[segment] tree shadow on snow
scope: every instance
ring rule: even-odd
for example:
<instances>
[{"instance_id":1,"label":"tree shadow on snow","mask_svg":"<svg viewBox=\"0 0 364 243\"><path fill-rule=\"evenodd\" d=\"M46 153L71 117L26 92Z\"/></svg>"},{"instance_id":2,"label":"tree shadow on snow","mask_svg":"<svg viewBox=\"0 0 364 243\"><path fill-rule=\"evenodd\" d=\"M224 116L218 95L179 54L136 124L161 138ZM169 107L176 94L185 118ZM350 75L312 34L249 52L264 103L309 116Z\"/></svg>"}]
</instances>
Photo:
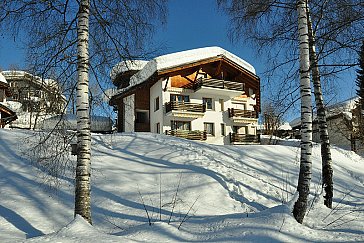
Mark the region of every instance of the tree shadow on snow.
<instances>
[{"instance_id":1,"label":"tree shadow on snow","mask_svg":"<svg viewBox=\"0 0 364 243\"><path fill-rule=\"evenodd\" d=\"M7 208L1 205L0 206L0 216L4 218L15 227L26 234L26 238L30 238L43 235L45 234L41 231L32 226L28 221L18 214L10 209Z\"/></svg>"}]
</instances>

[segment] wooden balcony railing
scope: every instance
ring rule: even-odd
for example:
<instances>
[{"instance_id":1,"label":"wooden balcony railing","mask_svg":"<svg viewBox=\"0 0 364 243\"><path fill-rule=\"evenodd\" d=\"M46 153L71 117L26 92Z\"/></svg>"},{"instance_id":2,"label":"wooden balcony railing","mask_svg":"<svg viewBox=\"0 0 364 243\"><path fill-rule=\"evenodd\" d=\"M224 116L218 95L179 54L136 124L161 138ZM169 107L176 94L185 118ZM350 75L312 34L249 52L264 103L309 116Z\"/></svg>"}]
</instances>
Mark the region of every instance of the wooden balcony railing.
<instances>
[{"instance_id":1,"label":"wooden balcony railing","mask_svg":"<svg viewBox=\"0 0 364 243\"><path fill-rule=\"evenodd\" d=\"M233 117L237 117L252 118L257 118L257 112L255 111L245 110L230 108L228 108L228 112L229 118Z\"/></svg>"},{"instance_id":2,"label":"wooden balcony railing","mask_svg":"<svg viewBox=\"0 0 364 243\"><path fill-rule=\"evenodd\" d=\"M170 102L166 103L166 113L167 113L173 110L179 111L196 112L203 113L207 110L206 109L205 105L201 104L197 104L188 102L178 102L172 101L174 102Z\"/></svg>"},{"instance_id":3,"label":"wooden balcony railing","mask_svg":"<svg viewBox=\"0 0 364 243\"><path fill-rule=\"evenodd\" d=\"M233 143L260 143L260 136L258 135L239 134L237 133L231 133L229 134L230 138L230 142Z\"/></svg>"},{"instance_id":4,"label":"wooden balcony railing","mask_svg":"<svg viewBox=\"0 0 364 243\"><path fill-rule=\"evenodd\" d=\"M166 135L169 135L174 136L191 140L206 140L207 138L207 136L206 131L200 131L196 130L192 131L188 130L167 130L166 133Z\"/></svg>"},{"instance_id":5,"label":"wooden balcony railing","mask_svg":"<svg viewBox=\"0 0 364 243\"><path fill-rule=\"evenodd\" d=\"M230 81L215 79L198 79L194 85L193 84L193 89L196 90L202 87L209 87L223 89L233 90L240 91L244 91L244 83L241 83Z\"/></svg>"}]
</instances>

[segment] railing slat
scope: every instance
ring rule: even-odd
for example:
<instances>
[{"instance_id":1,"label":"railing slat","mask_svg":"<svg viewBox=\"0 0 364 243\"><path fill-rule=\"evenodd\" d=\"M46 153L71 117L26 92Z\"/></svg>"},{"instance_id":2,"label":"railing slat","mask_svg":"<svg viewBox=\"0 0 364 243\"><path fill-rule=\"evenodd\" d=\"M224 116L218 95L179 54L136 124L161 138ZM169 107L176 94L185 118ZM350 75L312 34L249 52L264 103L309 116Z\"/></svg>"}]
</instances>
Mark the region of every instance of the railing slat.
<instances>
[{"instance_id":1,"label":"railing slat","mask_svg":"<svg viewBox=\"0 0 364 243\"><path fill-rule=\"evenodd\" d=\"M229 118L234 117L238 117L253 118L257 118L257 113L256 111L246 110L236 109L232 108L228 108L228 110Z\"/></svg>"},{"instance_id":2,"label":"railing slat","mask_svg":"<svg viewBox=\"0 0 364 243\"><path fill-rule=\"evenodd\" d=\"M233 143L237 142L246 143L260 143L260 136L258 135L242 134L234 133L230 133L230 142Z\"/></svg>"},{"instance_id":3,"label":"railing slat","mask_svg":"<svg viewBox=\"0 0 364 243\"><path fill-rule=\"evenodd\" d=\"M199 78L201 79L198 79L194 86L195 91L196 90L202 87L202 86L209 87L224 89L235 90L240 91L244 91L244 83L242 83L230 81L215 79L205 79Z\"/></svg>"},{"instance_id":4,"label":"railing slat","mask_svg":"<svg viewBox=\"0 0 364 243\"><path fill-rule=\"evenodd\" d=\"M167 113L173 110L185 111L192 112L200 112L202 113L206 111L205 105L201 104L186 102L177 102L173 101L171 102L167 102L166 105L166 111Z\"/></svg>"},{"instance_id":5,"label":"railing slat","mask_svg":"<svg viewBox=\"0 0 364 243\"><path fill-rule=\"evenodd\" d=\"M192 131L186 130L167 130L166 133L166 135L169 135L183 138L193 140L206 140L207 138L207 136L206 131L200 131L196 130Z\"/></svg>"}]
</instances>

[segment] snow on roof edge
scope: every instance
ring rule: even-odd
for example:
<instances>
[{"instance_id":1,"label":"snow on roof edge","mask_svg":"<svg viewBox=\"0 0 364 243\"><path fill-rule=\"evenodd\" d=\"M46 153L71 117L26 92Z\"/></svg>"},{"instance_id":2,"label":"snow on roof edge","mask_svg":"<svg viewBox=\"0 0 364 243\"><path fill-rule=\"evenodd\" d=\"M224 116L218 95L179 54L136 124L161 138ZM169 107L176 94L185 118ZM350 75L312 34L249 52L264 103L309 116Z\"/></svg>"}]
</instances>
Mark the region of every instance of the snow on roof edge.
<instances>
[{"instance_id":1,"label":"snow on roof edge","mask_svg":"<svg viewBox=\"0 0 364 243\"><path fill-rule=\"evenodd\" d=\"M1 72L0 73L0 82L7 84L8 84L8 83L5 77L4 78L4 74L3 76Z\"/></svg>"},{"instance_id":2,"label":"snow on roof edge","mask_svg":"<svg viewBox=\"0 0 364 243\"><path fill-rule=\"evenodd\" d=\"M5 76L22 76L29 75L33 77L32 81L37 82L42 85L46 85L50 87L53 87L60 88L60 85L56 80L47 78L42 78L36 75L34 75L25 71L15 70L7 70L0 72Z\"/></svg>"},{"instance_id":3,"label":"snow on roof edge","mask_svg":"<svg viewBox=\"0 0 364 243\"><path fill-rule=\"evenodd\" d=\"M126 61L122 61L118 63L112 68L110 72L110 76L111 80L114 80L118 74L129 71L134 70L140 71L140 70L144 68L144 66L150 61L144 60L128 60Z\"/></svg>"},{"instance_id":4,"label":"snow on roof edge","mask_svg":"<svg viewBox=\"0 0 364 243\"><path fill-rule=\"evenodd\" d=\"M338 112L344 112L348 110L354 108L351 106L353 106L358 98L358 96L354 96L344 100L331 105L326 106L326 111L327 113L326 117L328 118L338 114ZM299 117L297 117L290 122L289 121L290 126L294 127L302 125L301 124L301 118ZM317 115L316 112L313 115L313 120L315 120Z\"/></svg>"}]
</instances>

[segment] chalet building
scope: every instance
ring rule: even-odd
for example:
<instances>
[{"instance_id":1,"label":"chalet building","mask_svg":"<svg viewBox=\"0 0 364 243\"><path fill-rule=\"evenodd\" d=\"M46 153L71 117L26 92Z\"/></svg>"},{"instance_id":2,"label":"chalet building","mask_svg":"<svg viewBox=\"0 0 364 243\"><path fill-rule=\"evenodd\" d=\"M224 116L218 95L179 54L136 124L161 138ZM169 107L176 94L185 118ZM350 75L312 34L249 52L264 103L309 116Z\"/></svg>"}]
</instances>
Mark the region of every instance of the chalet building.
<instances>
[{"instance_id":1,"label":"chalet building","mask_svg":"<svg viewBox=\"0 0 364 243\"><path fill-rule=\"evenodd\" d=\"M61 90L58 84L55 80L51 79L43 79L39 77L23 71L13 71L3 71L2 73L5 77L9 85L12 96L7 99L10 101L16 101L21 103L23 111L31 112L30 111L36 112L39 111L50 113L61 113L63 110L66 103L66 98L62 94Z\"/></svg>"},{"instance_id":2,"label":"chalet building","mask_svg":"<svg viewBox=\"0 0 364 243\"><path fill-rule=\"evenodd\" d=\"M66 99L64 95L63 96L59 85L55 80L49 79L44 79L23 71L11 70L13 71L1 71L2 75L6 78L10 95L7 99L7 103L18 107L17 113L19 119L10 125L14 127L31 128L39 121L43 119L45 115L54 114L59 114L63 112L66 104Z\"/></svg>"},{"instance_id":3,"label":"chalet building","mask_svg":"<svg viewBox=\"0 0 364 243\"><path fill-rule=\"evenodd\" d=\"M260 111L260 79L255 73L253 66L240 58L219 47L207 47L160 56L148 61L125 61L116 65L111 72L112 82L118 87L109 103L118 111L117 124L118 132L149 132L165 134L195 140L202 140L212 144L237 144L258 142L257 127L258 115Z\"/></svg>"},{"instance_id":4,"label":"chalet building","mask_svg":"<svg viewBox=\"0 0 364 243\"><path fill-rule=\"evenodd\" d=\"M7 81L4 76L0 73L0 128L2 128L9 123L17 119L16 113L5 104L7 97L8 97L12 94L11 93L9 89L9 85Z\"/></svg>"},{"instance_id":5,"label":"chalet building","mask_svg":"<svg viewBox=\"0 0 364 243\"><path fill-rule=\"evenodd\" d=\"M327 115L326 117L327 121L330 143L338 146L356 151L364 154L364 144L361 144L359 140L356 137L358 126L358 117L356 113L357 103L358 97L354 97L332 105L326 107ZM319 143L320 143L320 137L319 126L316 114L314 114L313 119L313 141ZM300 131L301 125L300 118L294 119L290 124L295 132L295 137L300 139Z\"/></svg>"}]
</instances>

